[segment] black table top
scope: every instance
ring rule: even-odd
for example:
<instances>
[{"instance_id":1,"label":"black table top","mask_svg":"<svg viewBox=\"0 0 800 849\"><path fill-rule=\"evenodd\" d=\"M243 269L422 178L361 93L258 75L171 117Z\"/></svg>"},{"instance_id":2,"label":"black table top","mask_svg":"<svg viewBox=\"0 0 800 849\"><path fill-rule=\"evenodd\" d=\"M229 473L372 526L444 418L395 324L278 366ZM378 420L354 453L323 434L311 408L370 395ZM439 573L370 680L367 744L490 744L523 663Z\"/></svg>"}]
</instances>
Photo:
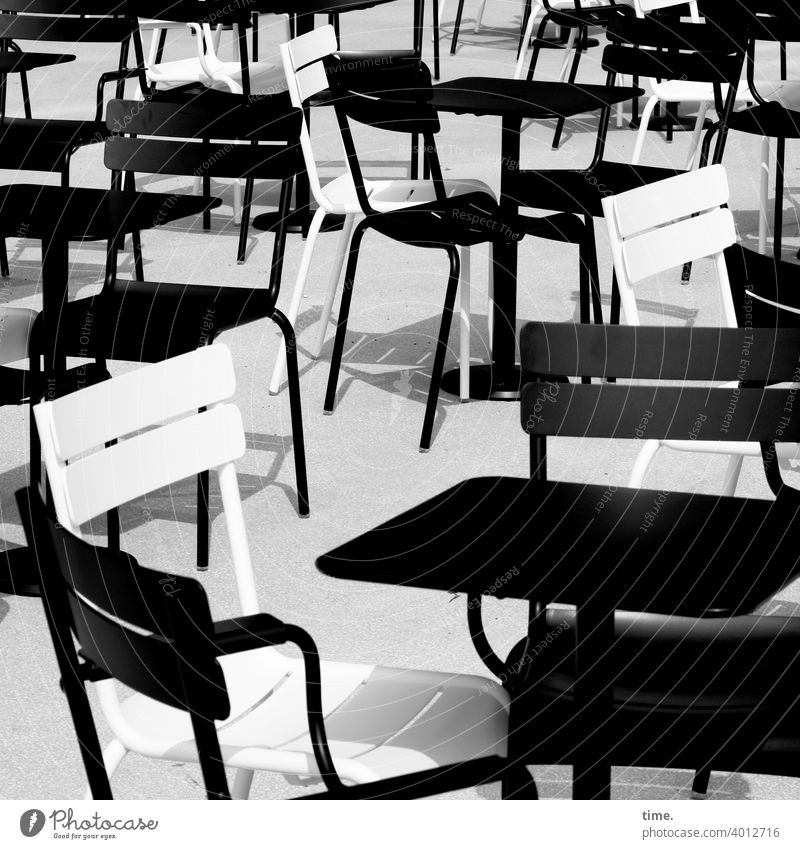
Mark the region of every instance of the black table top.
<instances>
[{"instance_id":1,"label":"black table top","mask_svg":"<svg viewBox=\"0 0 800 849\"><path fill-rule=\"evenodd\" d=\"M394 0L238 0L234 4L228 0L137 0L133 5L134 12L141 18L151 18L175 21L225 23L250 18L251 13L305 15L354 11L384 4Z\"/></svg>"},{"instance_id":2,"label":"black table top","mask_svg":"<svg viewBox=\"0 0 800 849\"><path fill-rule=\"evenodd\" d=\"M460 114L508 116L523 118L567 118L624 102L643 95L644 91L637 87L568 84L563 82L531 81L484 77L465 77L433 86L433 103L438 110Z\"/></svg>"},{"instance_id":3,"label":"black table top","mask_svg":"<svg viewBox=\"0 0 800 849\"><path fill-rule=\"evenodd\" d=\"M602 598L609 608L694 616L715 612L724 615L747 611L776 592L800 570L800 552L793 550L785 532L800 507L794 497L772 501L618 487L501 477L468 479L318 558L317 567L324 573L337 578L495 596L582 605ZM746 535L731 532L736 527L749 529Z\"/></svg>"},{"instance_id":4,"label":"black table top","mask_svg":"<svg viewBox=\"0 0 800 849\"><path fill-rule=\"evenodd\" d=\"M140 230L145 230L219 206L221 202L218 198L206 199L189 195L119 191L88 188L67 188L30 184L13 184L0 187L0 233L3 237L14 236L45 240L55 237L68 240L103 240Z\"/></svg>"}]
</instances>

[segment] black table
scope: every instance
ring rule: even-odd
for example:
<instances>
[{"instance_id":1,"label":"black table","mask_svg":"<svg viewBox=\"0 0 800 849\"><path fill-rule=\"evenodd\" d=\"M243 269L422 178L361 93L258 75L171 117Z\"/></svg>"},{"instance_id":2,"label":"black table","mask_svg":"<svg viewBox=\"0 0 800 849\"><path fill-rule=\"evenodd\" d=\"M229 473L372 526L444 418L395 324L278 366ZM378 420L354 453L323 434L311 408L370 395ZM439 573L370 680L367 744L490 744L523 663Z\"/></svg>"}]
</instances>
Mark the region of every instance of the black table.
<instances>
[{"instance_id":1,"label":"black table","mask_svg":"<svg viewBox=\"0 0 800 849\"><path fill-rule=\"evenodd\" d=\"M609 107L637 96L643 91L635 87L610 87L602 85L571 85L567 83L500 79L483 77L467 77L433 86L433 103L440 112L502 117L500 203L501 211L511 216L526 203L517 196L516 176L523 171L520 165L520 130L523 119L547 119L568 118ZM518 400L521 383L520 369L516 362L517 243L499 243L494 246L494 327L491 365L479 365L470 367L470 397L474 399ZM442 388L454 395L459 395L459 372L454 370L443 375Z\"/></svg>"}]
</instances>

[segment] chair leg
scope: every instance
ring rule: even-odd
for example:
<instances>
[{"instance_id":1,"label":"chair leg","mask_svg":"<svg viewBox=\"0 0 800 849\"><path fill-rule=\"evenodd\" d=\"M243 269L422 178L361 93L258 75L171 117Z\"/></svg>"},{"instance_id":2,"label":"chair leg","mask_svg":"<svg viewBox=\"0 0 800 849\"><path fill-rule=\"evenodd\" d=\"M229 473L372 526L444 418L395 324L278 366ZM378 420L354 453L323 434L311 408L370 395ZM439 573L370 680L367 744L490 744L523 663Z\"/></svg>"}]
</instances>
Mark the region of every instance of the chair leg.
<instances>
[{"instance_id":1,"label":"chair leg","mask_svg":"<svg viewBox=\"0 0 800 849\"><path fill-rule=\"evenodd\" d=\"M526 77L527 81L531 81L536 67L541 49L541 44L549 18L545 14L541 22L534 41L533 50Z\"/></svg>"},{"instance_id":2,"label":"chair leg","mask_svg":"<svg viewBox=\"0 0 800 849\"><path fill-rule=\"evenodd\" d=\"M492 351L493 342L494 320L494 278L493 274L494 264L494 244L490 242L489 249L490 253L489 258L488 283L487 324L488 334L489 350Z\"/></svg>"},{"instance_id":3,"label":"chair leg","mask_svg":"<svg viewBox=\"0 0 800 849\"><path fill-rule=\"evenodd\" d=\"M621 305L621 298L616 274L615 271L612 275L612 288L610 314L610 325L619 325L620 321Z\"/></svg>"},{"instance_id":4,"label":"chair leg","mask_svg":"<svg viewBox=\"0 0 800 849\"><path fill-rule=\"evenodd\" d=\"M202 185L202 196L207 202L211 197L211 181L210 177L204 176L201 177ZM206 209L202 214L202 223L203 229L207 231L210 230L211 224L211 214L210 209Z\"/></svg>"},{"instance_id":5,"label":"chair leg","mask_svg":"<svg viewBox=\"0 0 800 849\"><path fill-rule=\"evenodd\" d=\"M275 309L271 319L279 326L284 336L287 364L288 387L294 451L298 501L298 511L301 516L308 516L310 512L304 439L296 340L293 327L284 314Z\"/></svg>"},{"instance_id":6,"label":"chair leg","mask_svg":"<svg viewBox=\"0 0 800 849\"><path fill-rule=\"evenodd\" d=\"M486 0L481 0L477 14L475 20L473 32L478 34L481 25L486 3Z\"/></svg>"},{"instance_id":7,"label":"chair leg","mask_svg":"<svg viewBox=\"0 0 800 849\"><path fill-rule=\"evenodd\" d=\"M30 101L29 85L28 84L27 74L24 70L20 75L20 82L23 99L24 113L26 119L30 120L32 116Z\"/></svg>"},{"instance_id":8,"label":"chair leg","mask_svg":"<svg viewBox=\"0 0 800 849\"><path fill-rule=\"evenodd\" d=\"M773 254L776 259L780 259L782 251L782 234L784 179L785 143L785 138L781 137L777 138L776 159L775 198L773 232Z\"/></svg>"},{"instance_id":9,"label":"chair leg","mask_svg":"<svg viewBox=\"0 0 800 849\"><path fill-rule=\"evenodd\" d=\"M458 250L453 245L447 248L450 261L450 272L437 345L419 448L420 452L425 453L430 449L434 421L438 402L441 380L458 284L460 266Z\"/></svg>"},{"instance_id":10,"label":"chair leg","mask_svg":"<svg viewBox=\"0 0 800 849\"><path fill-rule=\"evenodd\" d=\"M535 10L531 11L529 1L526 8L518 46L516 64L515 68L514 79L521 79L524 72L524 60L537 18L542 6L538 4Z\"/></svg>"},{"instance_id":11,"label":"chair leg","mask_svg":"<svg viewBox=\"0 0 800 849\"><path fill-rule=\"evenodd\" d=\"M295 325L300 306L317 237L326 215L325 211L319 206L314 214L305 243L290 305L287 314L287 318L291 326ZM278 354L274 367L269 389L270 394L278 394L286 361L283 349Z\"/></svg>"},{"instance_id":12,"label":"chair leg","mask_svg":"<svg viewBox=\"0 0 800 849\"><path fill-rule=\"evenodd\" d=\"M634 152L631 161L631 165L638 165L640 161L646 134L649 126L649 122L655 107L659 102L658 98L653 94L648 100L641 114L639 125L637 131Z\"/></svg>"},{"instance_id":13,"label":"chair leg","mask_svg":"<svg viewBox=\"0 0 800 849\"><path fill-rule=\"evenodd\" d=\"M433 46L434 58L434 79L438 81L440 78L440 41L439 34L440 16L441 12L439 4L434 0L433 4L432 13Z\"/></svg>"},{"instance_id":14,"label":"chair leg","mask_svg":"<svg viewBox=\"0 0 800 849\"><path fill-rule=\"evenodd\" d=\"M690 146L685 167L687 171L694 168L700 146L702 131L704 126L709 104L704 101L700 106L690 142Z\"/></svg>"},{"instance_id":15,"label":"chair leg","mask_svg":"<svg viewBox=\"0 0 800 849\"><path fill-rule=\"evenodd\" d=\"M768 203L769 181L770 159L770 138L766 136L762 138L761 149L760 178L760 197L759 220L758 243L758 250L760 254L765 255L768 232Z\"/></svg>"},{"instance_id":16,"label":"chair leg","mask_svg":"<svg viewBox=\"0 0 800 849\"><path fill-rule=\"evenodd\" d=\"M570 68L568 82L570 85L574 84L580 62L581 52L580 40L583 40L583 30L573 29L570 32L570 41L567 47L567 52L571 47L573 51L573 60ZM565 124L565 118L560 117L557 122L552 144L554 150L558 149ZM566 63L569 53L565 58L565 64L559 77L561 80L566 69ZM578 35L579 43L575 46L576 32Z\"/></svg>"},{"instance_id":17,"label":"chair leg","mask_svg":"<svg viewBox=\"0 0 800 849\"><path fill-rule=\"evenodd\" d=\"M210 546L209 535L210 528L209 511L209 470L197 474L197 529L196 552L196 567L198 571L207 571L209 567L210 555L209 550Z\"/></svg>"},{"instance_id":18,"label":"chair leg","mask_svg":"<svg viewBox=\"0 0 800 849\"><path fill-rule=\"evenodd\" d=\"M535 780L528 770L524 765L520 765L509 768L501 782L501 794L503 800L538 800L538 792Z\"/></svg>"},{"instance_id":19,"label":"chair leg","mask_svg":"<svg viewBox=\"0 0 800 849\"><path fill-rule=\"evenodd\" d=\"M470 272L471 251L468 245L462 249L461 264L460 303L460 347L459 362L460 396L461 401L467 401L470 397L470 351L471 329L470 292L471 287Z\"/></svg>"},{"instance_id":20,"label":"chair leg","mask_svg":"<svg viewBox=\"0 0 800 849\"><path fill-rule=\"evenodd\" d=\"M594 222L592 216L585 216L585 237L579 247L579 261L586 269L592 306L592 316L595 324L603 324L602 304L599 280L599 273L597 261L596 244L594 229Z\"/></svg>"},{"instance_id":21,"label":"chair leg","mask_svg":"<svg viewBox=\"0 0 800 849\"><path fill-rule=\"evenodd\" d=\"M711 768L707 766L696 771L692 786L692 794L696 796L705 796L708 791L708 787L711 775Z\"/></svg>"},{"instance_id":22,"label":"chair leg","mask_svg":"<svg viewBox=\"0 0 800 849\"><path fill-rule=\"evenodd\" d=\"M581 53L581 48L580 46L583 39L583 28L580 27L570 28L568 39L564 49L564 55L558 77L558 82L563 82L567 79L568 71L575 66L575 53ZM572 63L570 63L570 57L572 53Z\"/></svg>"},{"instance_id":23,"label":"chair leg","mask_svg":"<svg viewBox=\"0 0 800 849\"><path fill-rule=\"evenodd\" d=\"M232 799L239 800L248 800L254 776L254 770L240 768L236 770L233 788L231 793Z\"/></svg>"},{"instance_id":24,"label":"chair leg","mask_svg":"<svg viewBox=\"0 0 800 849\"><path fill-rule=\"evenodd\" d=\"M450 52L451 55L455 55L462 17L463 12L464 0L459 0L459 3L455 20Z\"/></svg>"},{"instance_id":25,"label":"chair leg","mask_svg":"<svg viewBox=\"0 0 800 849\"><path fill-rule=\"evenodd\" d=\"M740 475L744 457L741 455L730 455L729 460L724 479L722 494L726 497L734 497Z\"/></svg>"},{"instance_id":26,"label":"chair leg","mask_svg":"<svg viewBox=\"0 0 800 849\"><path fill-rule=\"evenodd\" d=\"M325 339L328 324L332 310L333 304L340 280L345 257L348 252L355 220L355 215L347 215L343 224L336 255L332 264L329 284L320 320L317 340L311 356L316 360L320 355Z\"/></svg>"},{"instance_id":27,"label":"chair leg","mask_svg":"<svg viewBox=\"0 0 800 849\"><path fill-rule=\"evenodd\" d=\"M350 243L349 254L338 320L324 405L323 412L328 415L332 414L335 402L336 387L347 330L347 326L360 244L366 228L366 221L359 224L355 229Z\"/></svg>"},{"instance_id":28,"label":"chair leg","mask_svg":"<svg viewBox=\"0 0 800 849\"><path fill-rule=\"evenodd\" d=\"M3 277L10 277L10 271L7 250L6 243L4 238L0 238L0 275Z\"/></svg>"},{"instance_id":29,"label":"chair leg","mask_svg":"<svg viewBox=\"0 0 800 849\"><path fill-rule=\"evenodd\" d=\"M254 183L253 179L246 179L244 189L244 195L241 207L241 216L239 240L237 254L237 264L244 264L245 260L250 219L250 209L252 202Z\"/></svg>"},{"instance_id":30,"label":"chair leg","mask_svg":"<svg viewBox=\"0 0 800 849\"><path fill-rule=\"evenodd\" d=\"M651 463L655 456L661 448L662 444L659 440L654 439L650 439L645 441L643 446L639 453L631 471L627 485L628 487L637 489L642 488L644 478Z\"/></svg>"}]
</instances>

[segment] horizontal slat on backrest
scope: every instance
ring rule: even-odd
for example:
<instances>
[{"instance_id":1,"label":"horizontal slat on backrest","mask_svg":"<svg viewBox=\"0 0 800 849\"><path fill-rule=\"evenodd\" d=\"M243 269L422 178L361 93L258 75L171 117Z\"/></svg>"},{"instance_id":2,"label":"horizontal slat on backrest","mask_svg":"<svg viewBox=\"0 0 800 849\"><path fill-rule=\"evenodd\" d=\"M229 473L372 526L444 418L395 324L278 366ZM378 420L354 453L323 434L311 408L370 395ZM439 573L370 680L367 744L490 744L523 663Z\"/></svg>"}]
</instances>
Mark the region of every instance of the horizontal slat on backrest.
<instances>
[{"instance_id":1,"label":"horizontal slat on backrest","mask_svg":"<svg viewBox=\"0 0 800 849\"><path fill-rule=\"evenodd\" d=\"M736 241L736 235L733 217L729 209L718 209L635 236L625 241L621 247L629 282L633 283L679 265L721 252Z\"/></svg>"},{"instance_id":2,"label":"horizontal slat on backrest","mask_svg":"<svg viewBox=\"0 0 800 849\"><path fill-rule=\"evenodd\" d=\"M234 404L222 404L210 410L131 437L112 446L77 460L64 469L64 486L70 519L77 526L106 511L171 483L240 458L246 449L240 411Z\"/></svg>"},{"instance_id":3,"label":"horizontal slat on backrest","mask_svg":"<svg viewBox=\"0 0 800 849\"><path fill-rule=\"evenodd\" d=\"M67 460L112 440L172 418L230 398L235 393L236 383L230 351L225 345L219 344L199 348L195 351L118 376L110 383L103 383L51 402L55 448L58 459Z\"/></svg>"},{"instance_id":4,"label":"horizontal slat on backrest","mask_svg":"<svg viewBox=\"0 0 800 849\"><path fill-rule=\"evenodd\" d=\"M113 15L127 15L130 5L130 0L0 0L0 11L15 12L30 14L59 16L76 15L100 16Z\"/></svg>"},{"instance_id":5,"label":"horizontal slat on backrest","mask_svg":"<svg viewBox=\"0 0 800 849\"><path fill-rule=\"evenodd\" d=\"M657 52L626 45L611 44L604 49L602 60L602 66L604 70L622 74L670 80L688 79L697 82L728 84L736 84L741 74L743 53L733 56L721 53L709 53L697 54ZM727 94L723 91L723 97Z\"/></svg>"},{"instance_id":6,"label":"horizontal slat on backrest","mask_svg":"<svg viewBox=\"0 0 800 849\"><path fill-rule=\"evenodd\" d=\"M786 380L800 381L800 329L786 329L694 327L610 326L531 322L522 329L520 342L522 369L530 374L680 380L726 381L739 380L776 382Z\"/></svg>"},{"instance_id":7,"label":"horizontal slat on backrest","mask_svg":"<svg viewBox=\"0 0 800 849\"><path fill-rule=\"evenodd\" d=\"M54 42L72 44L81 42L92 43L109 43L120 42L131 33L131 21L126 18L101 17L95 18L65 17L55 17L32 15L20 15L0 14L0 37L23 41Z\"/></svg>"},{"instance_id":8,"label":"horizontal slat on backrest","mask_svg":"<svg viewBox=\"0 0 800 849\"><path fill-rule=\"evenodd\" d=\"M337 50L337 40L334 28L330 25L326 25L299 36L289 42L287 46L294 68L299 69L317 61Z\"/></svg>"},{"instance_id":9,"label":"horizontal slat on backrest","mask_svg":"<svg viewBox=\"0 0 800 849\"><path fill-rule=\"evenodd\" d=\"M320 62L306 66L295 72L295 76L297 85L300 102L304 102L311 97L328 88L328 83L323 64Z\"/></svg>"},{"instance_id":10,"label":"horizontal slat on backrest","mask_svg":"<svg viewBox=\"0 0 800 849\"><path fill-rule=\"evenodd\" d=\"M650 438L681 440L762 442L774 440L792 442L800 438L800 403L796 390L655 386L628 386L617 384L590 385L547 382L526 384L521 401L522 428L531 434L625 439Z\"/></svg>"},{"instance_id":11,"label":"horizontal slat on backrest","mask_svg":"<svg viewBox=\"0 0 800 849\"><path fill-rule=\"evenodd\" d=\"M250 99L236 94L208 89L187 103L178 104L160 100L149 101L112 100L108 103L106 124L113 133L179 138L236 139L251 141L286 141L298 138L303 113L292 107L288 95L284 92L273 97Z\"/></svg>"},{"instance_id":12,"label":"horizontal slat on backrest","mask_svg":"<svg viewBox=\"0 0 800 849\"><path fill-rule=\"evenodd\" d=\"M720 164L699 169L664 180L639 187L610 197L609 202L613 208L619 236L625 238L659 225L692 215L727 203L729 198L729 187L725 167Z\"/></svg>"},{"instance_id":13,"label":"horizontal slat on backrest","mask_svg":"<svg viewBox=\"0 0 800 849\"><path fill-rule=\"evenodd\" d=\"M104 163L108 169L157 174L187 175L226 178L282 179L298 172L301 150L299 145L258 144L252 145L246 142L221 142L206 144L200 142L134 138L115 136L105 142Z\"/></svg>"},{"instance_id":14,"label":"horizontal slat on backrest","mask_svg":"<svg viewBox=\"0 0 800 849\"><path fill-rule=\"evenodd\" d=\"M705 54L733 54L741 51L746 47L747 35L745 29L735 17L725 13L725 27L712 23L679 22L674 20L649 17L642 19L628 15L617 16L608 24L607 33L613 43L625 43L645 47L687 51L694 51Z\"/></svg>"},{"instance_id":15,"label":"horizontal slat on backrest","mask_svg":"<svg viewBox=\"0 0 800 849\"><path fill-rule=\"evenodd\" d=\"M637 11L641 10L642 12L647 13L665 8L675 7L673 6L683 5L683 0L636 0ZM696 6L696 3L686 3L690 6Z\"/></svg>"}]
</instances>

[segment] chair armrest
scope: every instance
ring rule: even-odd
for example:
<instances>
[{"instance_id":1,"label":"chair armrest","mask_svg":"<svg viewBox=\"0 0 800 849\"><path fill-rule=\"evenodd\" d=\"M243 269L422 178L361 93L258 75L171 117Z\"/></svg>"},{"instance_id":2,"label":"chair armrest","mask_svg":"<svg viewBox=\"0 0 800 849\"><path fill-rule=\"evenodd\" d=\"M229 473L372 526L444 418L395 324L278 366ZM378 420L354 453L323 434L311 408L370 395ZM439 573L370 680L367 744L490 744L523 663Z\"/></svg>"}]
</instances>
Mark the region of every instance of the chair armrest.
<instances>
[{"instance_id":1,"label":"chair armrest","mask_svg":"<svg viewBox=\"0 0 800 849\"><path fill-rule=\"evenodd\" d=\"M122 80L131 79L142 76L142 82L145 82L143 71L138 68L126 68L102 73L98 79L95 121L99 123L103 121L104 91L107 84L111 82L117 82ZM142 92L146 91L143 87Z\"/></svg>"},{"instance_id":2,"label":"chair armrest","mask_svg":"<svg viewBox=\"0 0 800 849\"><path fill-rule=\"evenodd\" d=\"M286 627L283 622L268 614L260 613L253 615L245 616L224 620L214 623L214 642L220 655L232 654L268 645L273 646L287 642Z\"/></svg>"},{"instance_id":3,"label":"chair armrest","mask_svg":"<svg viewBox=\"0 0 800 849\"><path fill-rule=\"evenodd\" d=\"M501 780L509 766L506 760L498 756L491 756L475 760L413 773L335 790L331 790L299 797L293 800L342 799L383 799L392 798L407 799L444 793Z\"/></svg>"},{"instance_id":4,"label":"chair armrest","mask_svg":"<svg viewBox=\"0 0 800 849\"><path fill-rule=\"evenodd\" d=\"M303 653L305 672L307 715L310 738L317 767L328 791L338 793L345 789L336 771L328 744L323 715L321 693L321 670L318 650L311 636L298 626L284 623L270 615L261 613L222 621L215 623L215 643L220 655L230 654L254 648L291 642L295 643Z\"/></svg>"}]
</instances>

